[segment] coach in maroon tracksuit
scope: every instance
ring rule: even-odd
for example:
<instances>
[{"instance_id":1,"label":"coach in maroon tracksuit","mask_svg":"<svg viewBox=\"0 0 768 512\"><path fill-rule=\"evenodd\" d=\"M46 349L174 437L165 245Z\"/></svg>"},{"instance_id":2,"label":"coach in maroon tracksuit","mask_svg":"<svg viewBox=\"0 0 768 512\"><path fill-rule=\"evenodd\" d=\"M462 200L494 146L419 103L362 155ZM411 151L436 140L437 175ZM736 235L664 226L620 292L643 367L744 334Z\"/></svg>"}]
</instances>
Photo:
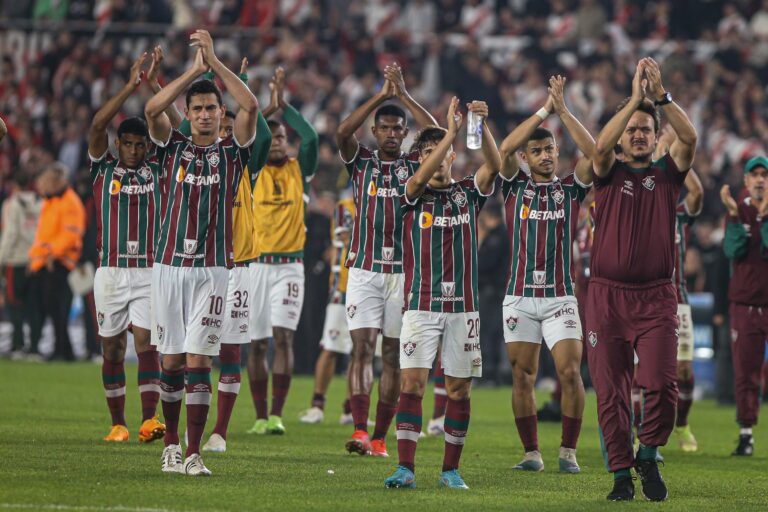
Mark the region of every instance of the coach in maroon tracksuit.
<instances>
[{"instance_id":1,"label":"coach in maroon tracksuit","mask_svg":"<svg viewBox=\"0 0 768 512\"><path fill-rule=\"evenodd\" d=\"M768 157L758 156L748 160L744 170L744 181L748 194L739 204L731 196L727 184L721 191L721 198L728 212L724 245L725 253L732 263L732 275L729 288L731 334L737 408L737 420L741 428L738 446L731 455L751 456L753 452L752 426L757 423L760 395L760 380L768 331L768 221L768 196L765 189L768 184Z\"/></svg>"},{"instance_id":2,"label":"coach in maroon tracksuit","mask_svg":"<svg viewBox=\"0 0 768 512\"><path fill-rule=\"evenodd\" d=\"M659 66L653 59L647 58L638 62L630 96L598 135L593 161L595 176L595 229L591 260L591 275L586 309L588 362L598 401L598 417L607 453L607 463L615 478L613 491L607 496L610 501L633 500L634 492L630 468L635 467L641 479L644 497L654 502L666 499L668 492L656 463L656 447L665 444L674 427L677 393L676 381L677 331L677 297L673 281L675 246L676 207L682 185L693 160L697 138L695 130L684 112L663 88ZM633 348L639 358L636 379L644 394L642 425L639 432L640 448L636 458L633 454L630 392L633 373ZM678 136L666 156L655 162L652 157L657 141L660 119L659 111L663 112ZM613 154L617 142L621 147L620 155Z\"/></svg>"}]
</instances>

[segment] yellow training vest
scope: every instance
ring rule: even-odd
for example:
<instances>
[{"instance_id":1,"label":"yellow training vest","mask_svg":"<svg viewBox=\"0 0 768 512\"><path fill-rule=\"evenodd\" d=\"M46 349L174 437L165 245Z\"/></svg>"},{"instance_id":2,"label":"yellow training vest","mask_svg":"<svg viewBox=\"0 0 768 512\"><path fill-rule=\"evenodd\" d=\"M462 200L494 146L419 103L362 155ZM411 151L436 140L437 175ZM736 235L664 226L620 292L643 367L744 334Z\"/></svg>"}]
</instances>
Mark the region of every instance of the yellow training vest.
<instances>
[{"instance_id":1,"label":"yellow training vest","mask_svg":"<svg viewBox=\"0 0 768 512\"><path fill-rule=\"evenodd\" d=\"M236 263L247 262L257 257L258 255L255 249L253 217L252 212L251 198L252 192L249 169L246 167L243 172L238 189L236 197L233 203L232 215L233 225L233 244L234 260Z\"/></svg>"}]
</instances>

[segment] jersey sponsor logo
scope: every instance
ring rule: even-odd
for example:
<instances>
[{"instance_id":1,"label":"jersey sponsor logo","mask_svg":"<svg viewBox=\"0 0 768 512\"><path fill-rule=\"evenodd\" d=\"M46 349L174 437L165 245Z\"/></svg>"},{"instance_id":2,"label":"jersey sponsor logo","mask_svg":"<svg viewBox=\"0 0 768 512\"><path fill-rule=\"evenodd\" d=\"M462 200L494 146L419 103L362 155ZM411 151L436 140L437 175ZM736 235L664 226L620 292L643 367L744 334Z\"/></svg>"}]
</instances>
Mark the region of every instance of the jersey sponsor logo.
<instances>
[{"instance_id":1,"label":"jersey sponsor logo","mask_svg":"<svg viewBox=\"0 0 768 512\"><path fill-rule=\"evenodd\" d=\"M554 314L554 318L558 318L563 315L567 315L574 316L575 314L575 309L573 306L569 305L564 305L561 309Z\"/></svg>"},{"instance_id":2,"label":"jersey sponsor logo","mask_svg":"<svg viewBox=\"0 0 768 512\"><path fill-rule=\"evenodd\" d=\"M131 195L137 195L150 193L154 191L154 183L128 185L120 188L118 181L118 191L124 194Z\"/></svg>"},{"instance_id":3,"label":"jersey sponsor logo","mask_svg":"<svg viewBox=\"0 0 768 512\"><path fill-rule=\"evenodd\" d=\"M633 197L634 193L633 192L634 186L633 182L629 180L625 180L624 183L622 190L622 193L626 194Z\"/></svg>"},{"instance_id":4,"label":"jersey sponsor logo","mask_svg":"<svg viewBox=\"0 0 768 512\"><path fill-rule=\"evenodd\" d=\"M399 196L396 188L377 188L375 182L371 181L368 187L367 194L372 197L381 197L390 198Z\"/></svg>"},{"instance_id":5,"label":"jersey sponsor logo","mask_svg":"<svg viewBox=\"0 0 768 512\"><path fill-rule=\"evenodd\" d=\"M112 180L112 181L110 185L110 195L114 195L118 194L121 190L121 182L118 180Z\"/></svg>"},{"instance_id":6,"label":"jersey sponsor logo","mask_svg":"<svg viewBox=\"0 0 768 512\"><path fill-rule=\"evenodd\" d=\"M422 212L419 221L419 225L423 230L433 226L440 228L449 228L465 224L469 224L471 220L470 214L466 213L453 216L438 216L436 217L426 212Z\"/></svg>"},{"instance_id":7,"label":"jersey sponsor logo","mask_svg":"<svg viewBox=\"0 0 768 512\"><path fill-rule=\"evenodd\" d=\"M180 165L177 171L176 177L176 181L179 183L183 182L185 178L186 173L185 169L183 165Z\"/></svg>"},{"instance_id":8,"label":"jersey sponsor logo","mask_svg":"<svg viewBox=\"0 0 768 512\"><path fill-rule=\"evenodd\" d=\"M369 196L376 196L377 192L377 188L374 181L370 181L367 192Z\"/></svg>"},{"instance_id":9,"label":"jersey sponsor logo","mask_svg":"<svg viewBox=\"0 0 768 512\"><path fill-rule=\"evenodd\" d=\"M214 345L218 343L219 341L219 336L213 334L209 334L207 338L207 341L209 345ZM206 390L208 390L207 386L206 385Z\"/></svg>"},{"instance_id":10,"label":"jersey sponsor logo","mask_svg":"<svg viewBox=\"0 0 768 512\"><path fill-rule=\"evenodd\" d=\"M565 193L561 190L557 189L559 190L555 190L552 194L552 197L557 204L562 204L565 198Z\"/></svg>"},{"instance_id":11,"label":"jersey sponsor logo","mask_svg":"<svg viewBox=\"0 0 768 512\"><path fill-rule=\"evenodd\" d=\"M546 272L544 271L540 271L536 270L534 271L533 272L533 276L534 284L537 285L541 285L545 284L546 280Z\"/></svg>"},{"instance_id":12,"label":"jersey sponsor logo","mask_svg":"<svg viewBox=\"0 0 768 512\"><path fill-rule=\"evenodd\" d=\"M464 352L472 352L479 351L480 349L480 345L479 341L474 343L465 343L464 346Z\"/></svg>"},{"instance_id":13,"label":"jersey sponsor logo","mask_svg":"<svg viewBox=\"0 0 768 512\"><path fill-rule=\"evenodd\" d=\"M196 186L210 186L214 184L218 184L221 180L219 173L211 175L202 175L186 174L183 179L184 183Z\"/></svg>"},{"instance_id":14,"label":"jersey sponsor logo","mask_svg":"<svg viewBox=\"0 0 768 512\"><path fill-rule=\"evenodd\" d=\"M203 317L201 321L201 325L204 326L220 328L222 325L222 320L218 318L210 317Z\"/></svg>"},{"instance_id":15,"label":"jersey sponsor logo","mask_svg":"<svg viewBox=\"0 0 768 512\"><path fill-rule=\"evenodd\" d=\"M416 343L413 341L408 341L403 344L403 351L405 355L409 357L413 354L416 349Z\"/></svg>"},{"instance_id":16,"label":"jersey sponsor logo","mask_svg":"<svg viewBox=\"0 0 768 512\"><path fill-rule=\"evenodd\" d=\"M163 339L165 330L163 326L157 325L156 328L156 332L158 341L162 341Z\"/></svg>"},{"instance_id":17,"label":"jersey sponsor logo","mask_svg":"<svg viewBox=\"0 0 768 512\"><path fill-rule=\"evenodd\" d=\"M597 335L594 331L589 331L588 336L588 340L591 346L594 348L598 342Z\"/></svg>"},{"instance_id":18,"label":"jersey sponsor logo","mask_svg":"<svg viewBox=\"0 0 768 512\"><path fill-rule=\"evenodd\" d=\"M433 217L431 213L425 212L421 212L419 218L419 227L422 229L427 229L431 227L433 223Z\"/></svg>"},{"instance_id":19,"label":"jersey sponsor logo","mask_svg":"<svg viewBox=\"0 0 768 512\"><path fill-rule=\"evenodd\" d=\"M551 220L560 220L565 218L565 210L559 209L554 211L544 210L532 210L526 205L522 205L520 212L520 218L523 219L548 221Z\"/></svg>"},{"instance_id":20,"label":"jersey sponsor logo","mask_svg":"<svg viewBox=\"0 0 768 512\"><path fill-rule=\"evenodd\" d=\"M650 191L654 190L655 186L654 176L647 176L643 179L642 183L644 187Z\"/></svg>"},{"instance_id":21,"label":"jersey sponsor logo","mask_svg":"<svg viewBox=\"0 0 768 512\"><path fill-rule=\"evenodd\" d=\"M97 311L97 322L99 326L102 326L104 322L105 316L103 312L99 311L98 313Z\"/></svg>"},{"instance_id":22,"label":"jersey sponsor logo","mask_svg":"<svg viewBox=\"0 0 768 512\"><path fill-rule=\"evenodd\" d=\"M453 297L455 294L455 282L442 282L441 285L441 291L444 297Z\"/></svg>"},{"instance_id":23,"label":"jersey sponsor logo","mask_svg":"<svg viewBox=\"0 0 768 512\"><path fill-rule=\"evenodd\" d=\"M217 167L220 161L220 158L218 152L214 151L208 153L206 157L208 162L211 167Z\"/></svg>"},{"instance_id":24,"label":"jersey sponsor logo","mask_svg":"<svg viewBox=\"0 0 768 512\"><path fill-rule=\"evenodd\" d=\"M382 257L384 261L392 262L394 255L394 248L392 247L383 247L382 250Z\"/></svg>"},{"instance_id":25,"label":"jersey sponsor logo","mask_svg":"<svg viewBox=\"0 0 768 512\"><path fill-rule=\"evenodd\" d=\"M348 305L346 309L348 317L349 317L350 319L355 317L357 306L352 304L353 305Z\"/></svg>"},{"instance_id":26,"label":"jersey sponsor logo","mask_svg":"<svg viewBox=\"0 0 768 512\"><path fill-rule=\"evenodd\" d=\"M185 254L192 254L196 253L198 245L198 244L197 240L193 239L186 239L185 237L184 242L184 250Z\"/></svg>"},{"instance_id":27,"label":"jersey sponsor logo","mask_svg":"<svg viewBox=\"0 0 768 512\"><path fill-rule=\"evenodd\" d=\"M459 189L455 189L451 195L452 200L458 204L461 207L465 206L467 202L467 197L464 191Z\"/></svg>"},{"instance_id":28,"label":"jersey sponsor logo","mask_svg":"<svg viewBox=\"0 0 768 512\"><path fill-rule=\"evenodd\" d=\"M515 331L516 327L518 326L519 318L516 316L510 316L505 319L505 323L507 327L510 331Z\"/></svg>"},{"instance_id":29,"label":"jersey sponsor logo","mask_svg":"<svg viewBox=\"0 0 768 512\"><path fill-rule=\"evenodd\" d=\"M127 241L126 246L127 244L127 250L129 255L138 255L139 243L138 241Z\"/></svg>"}]
</instances>

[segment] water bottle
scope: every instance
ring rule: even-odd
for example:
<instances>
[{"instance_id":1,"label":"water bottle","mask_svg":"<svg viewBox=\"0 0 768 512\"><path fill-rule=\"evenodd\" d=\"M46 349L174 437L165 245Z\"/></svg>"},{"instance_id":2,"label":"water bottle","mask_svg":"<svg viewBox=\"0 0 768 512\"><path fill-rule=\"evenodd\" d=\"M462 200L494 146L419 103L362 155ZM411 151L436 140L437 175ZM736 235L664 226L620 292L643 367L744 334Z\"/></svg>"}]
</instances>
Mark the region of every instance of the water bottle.
<instances>
[{"instance_id":1,"label":"water bottle","mask_svg":"<svg viewBox=\"0 0 768 512\"><path fill-rule=\"evenodd\" d=\"M481 148L482 144L482 131L483 129L482 118L473 111L469 111L467 119L467 139L466 144L468 149L476 150Z\"/></svg>"}]
</instances>

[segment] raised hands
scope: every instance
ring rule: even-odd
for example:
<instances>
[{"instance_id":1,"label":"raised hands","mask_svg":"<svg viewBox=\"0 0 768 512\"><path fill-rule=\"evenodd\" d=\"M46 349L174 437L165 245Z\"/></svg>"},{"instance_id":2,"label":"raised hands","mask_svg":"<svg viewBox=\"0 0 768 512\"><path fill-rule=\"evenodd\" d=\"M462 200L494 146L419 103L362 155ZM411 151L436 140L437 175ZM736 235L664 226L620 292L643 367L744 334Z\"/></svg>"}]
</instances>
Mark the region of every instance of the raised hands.
<instances>
[{"instance_id":1,"label":"raised hands","mask_svg":"<svg viewBox=\"0 0 768 512\"><path fill-rule=\"evenodd\" d=\"M190 35L190 46L198 49L198 53L195 58L193 69L202 73L208 69L214 67L214 64L218 62L218 59L214 52L213 40L209 32L205 30L197 30Z\"/></svg>"},{"instance_id":2,"label":"raised hands","mask_svg":"<svg viewBox=\"0 0 768 512\"><path fill-rule=\"evenodd\" d=\"M143 76L142 67L145 60L147 56L147 52L143 52L136 60L131 67L130 72L130 76L129 80L127 84L132 90L136 90L141 83Z\"/></svg>"},{"instance_id":3,"label":"raised hands","mask_svg":"<svg viewBox=\"0 0 768 512\"><path fill-rule=\"evenodd\" d=\"M152 58L151 62L150 67L147 73L147 79L150 85L158 83L158 78L160 67L164 57L162 49L159 45L152 48Z\"/></svg>"},{"instance_id":4,"label":"raised hands","mask_svg":"<svg viewBox=\"0 0 768 512\"><path fill-rule=\"evenodd\" d=\"M455 137L462 124L463 118L462 114L458 111L459 99L454 96L452 98L448 108L447 119L448 135L451 137ZM473 104L480 104L485 102L473 102ZM485 106L485 111L487 116L487 106Z\"/></svg>"},{"instance_id":5,"label":"raised hands","mask_svg":"<svg viewBox=\"0 0 768 512\"><path fill-rule=\"evenodd\" d=\"M645 75L647 82L647 93L650 99L653 101L659 100L666 92L662 84L661 77L661 72L659 64L653 59L649 57L640 60L644 65Z\"/></svg>"},{"instance_id":6,"label":"raised hands","mask_svg":"<svg viewBox=\"0 0 768 512\"><path fill-rule=\"evenodd\" d=\"M720 191L720 195L722 203L725 207L729 215L736 217L738 216L738 206L731 194L730 187L729 185L723 185Z\"/></svg>"},{"instance_id":7,"label":"raised hands","mask_svg":"<svg viewBox=\"0 0 768 512\"><path fill-rule=\"evenodd\" d=\"M642 59L638 62L632 82L632 92L631 96L632 102L639 104L645 97L648 81L644 76L646 64L645 63L645 59Z\"/></svg>"},{"instance_id":8,"label":"raised hands","mask_svg":"<svg viewBox=\"0 0 768 512\"><path fill-rule=\"evenodd\" d=\"M559 75L550 77L548 89L549 95L548 101L544 108L550 112L554 112L559 116L567 112L567 109L564 98L564 87L566 82L566 78Z\"/></svg>"},{"instance_id":9,"label":"raised hands","mask_svg":"<svg viewBox=\"0 0 768 512\"><path fill-rule=\"evenodd\" d=\"M385 67L384 72L385 79L390 82L394 87L394 95L400 97L404 96L407 93L401 67L397 62L395 62Z\"/></svg>"}]
</instances>

